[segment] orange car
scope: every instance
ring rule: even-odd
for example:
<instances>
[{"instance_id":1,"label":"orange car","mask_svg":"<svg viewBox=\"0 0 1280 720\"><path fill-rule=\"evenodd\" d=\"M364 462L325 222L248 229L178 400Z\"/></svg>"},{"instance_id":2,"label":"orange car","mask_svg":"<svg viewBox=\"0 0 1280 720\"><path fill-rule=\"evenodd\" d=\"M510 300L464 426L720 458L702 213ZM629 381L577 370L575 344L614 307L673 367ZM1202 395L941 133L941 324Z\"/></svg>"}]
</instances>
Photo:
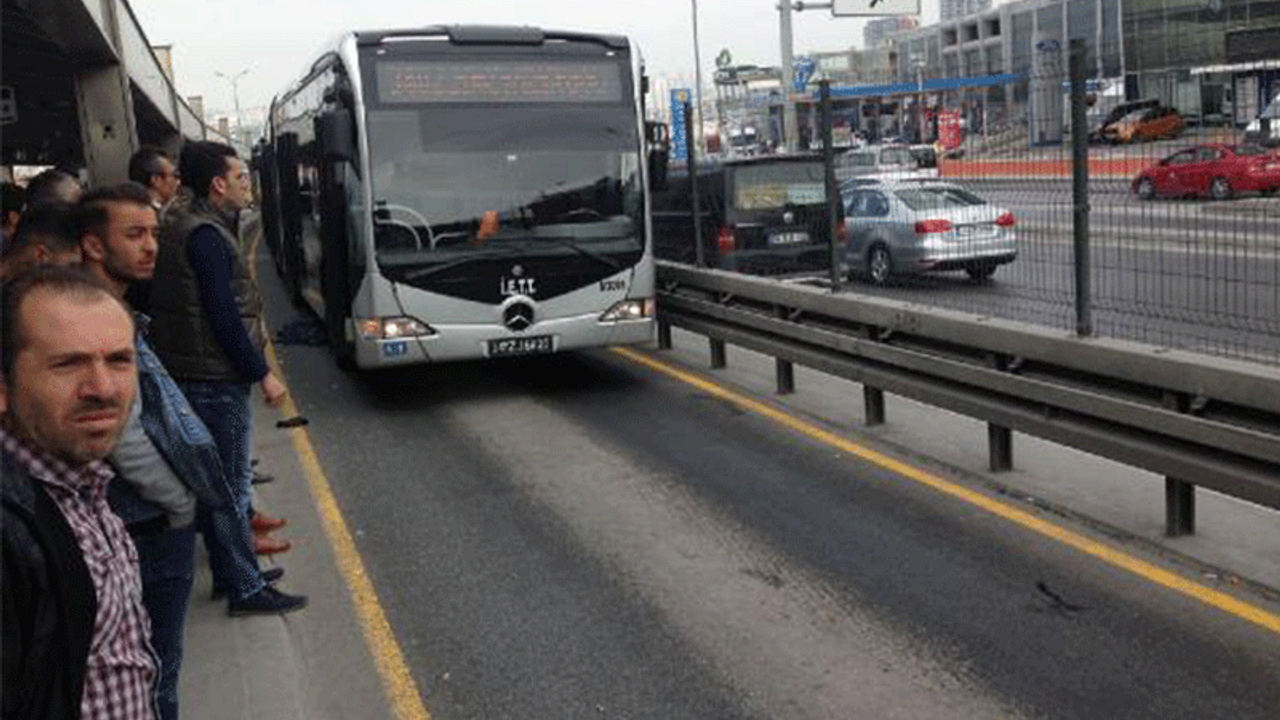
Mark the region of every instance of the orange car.
<instances>
[{"instance_id":1,"label":"orange car","mask_svg":"<svg viewBox=\"0 0 1280 720\"><path fill-rule=\"evenodd\" d=\"M1127 143L1165 138L1176 138L1185 128L1185 121L1175 109L1161 106L1132 112L1102 130L1103 140L1120 143Z\"/></svg>"}]
</instances>

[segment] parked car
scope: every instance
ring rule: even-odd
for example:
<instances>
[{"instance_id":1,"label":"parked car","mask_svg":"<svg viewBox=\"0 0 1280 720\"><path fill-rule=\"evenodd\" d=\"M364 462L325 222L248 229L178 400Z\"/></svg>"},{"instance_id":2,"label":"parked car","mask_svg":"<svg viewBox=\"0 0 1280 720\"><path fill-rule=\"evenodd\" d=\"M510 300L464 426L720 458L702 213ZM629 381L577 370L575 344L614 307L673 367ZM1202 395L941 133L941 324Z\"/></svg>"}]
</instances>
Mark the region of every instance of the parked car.
<instances>
[{"instance_id":1,"label":"parked car","mask_svg":"<svg viewBox=\"0 0 1280 720\"><path fill-rule=\"evenodd\" d=\"M1130 114L1161 106L1158 98L1145 98L1137 100L1128 101L1119 103L1110 108L1100 120L1090 136L1091 141L1099 142L1104 140L1103 134L1105 130Z\"/></svg>"},{"instance_id":2,"label":"parked car","mask_svg":"<svg viewBox=\"0 0 1280 720\"><path fill-rule=\"evenodd\" d=\"M974 280L986 280L1002 265L1015 261L1018 251L1014 214L1007 209L993 205L970 191L953 183L938 181L884 180L856 179L843 187L846 244L845 261L851 274L865 274L874 284L884 284L894 276L932 271L965 270Z\"/></svg>"},{"instance_id":3,"label":"parked car","mask_svg":"<svg viewBox=\"0 0 1280 720\"><path fill-rule=\"evenodd\" d=\"M1278 93L1256 118L1247 125L1244 130L1243 138L1246 143L1254 143L1270 147L1280 146L1280 93ZM1267 120L1267 129L1263 128L1263 120Z\"/></svg>"},{"instance_id":4,"label":"parked car","mask_svg":"<svg viewBox=\"0 0 1280 720\"><path fill-rule=\"evenodd\" d=\"M931 145L921 145L890 144L872 146L850 150L836 157L835 162L837 180L846 181L854 177L869 176L891 178L934 178L938 176L937 157Z\"/></svg>"},{"instance_id":5,"label":"parked car","mask_svg":"<svg viewBox=\"0 0 1280 720\"><path fill-rule=\"evenodd\" d=\"M703 166L699 172L700 216L705 259L709 267L762 274L823 269L830 266L830 237L822 156L806 153L741 158ZM692 264L696 258L691 181L687 170L672 169L665 188L652 194L652 219L656 257Z\"/></svg>"},{"instance_id":6,"label":"parked car","mask_svg":"<svg viewBox=\"0 0 1280 720\"><path fill-rule=\"evenodd\" d=\"M1107 126L1102 131L1102 138L1107 141L1117 143L1126 143L1178 137L1186 127L1185 119L1174 109L1163 105L1143 110L1136 110L1126 115L1118 121Z\"/></svg>"},{"instance_id":7,"label":"parked car","mask_svg":"<svg viewBox=\"0 0 1280 720\"><path fill-rule=\"evenodd\" d=\"M1280 189L1280 153L1271 152L1257 145L1206 144L1185 149L1172 154L1140 173L1132 182L1132 191L1141 199L1148 200L1160 196L1182 197L1206 195L1215 199L1227 199L1239 192L1259 192L1270 195Z\"/></svg>"}]
</instances>

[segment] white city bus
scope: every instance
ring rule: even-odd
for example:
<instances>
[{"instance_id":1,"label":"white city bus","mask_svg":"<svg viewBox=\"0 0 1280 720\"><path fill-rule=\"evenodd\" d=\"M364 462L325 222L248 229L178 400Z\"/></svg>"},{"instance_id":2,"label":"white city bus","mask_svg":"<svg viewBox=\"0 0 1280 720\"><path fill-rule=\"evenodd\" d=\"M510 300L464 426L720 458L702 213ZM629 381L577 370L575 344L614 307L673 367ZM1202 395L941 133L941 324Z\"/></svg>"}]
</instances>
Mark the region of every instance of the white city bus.
<instances>
[{"instance_id":1,"label":"white city bus","mask_svg":"<svg viewBox=\"0 0 1280 720\"><path fill-rule=\"evenodd\" d=\"M647 86L639 53L624 37L501 27L457 26L345 34L324 51L301 78L273 100L267 133L253 157L262 196L264 233L286 287L324 319L329 342L341 364L372 368L447 360L535 354L649 341L654 325L654 274L644 145L643 98Z\"/></svg>"}]
</instances>

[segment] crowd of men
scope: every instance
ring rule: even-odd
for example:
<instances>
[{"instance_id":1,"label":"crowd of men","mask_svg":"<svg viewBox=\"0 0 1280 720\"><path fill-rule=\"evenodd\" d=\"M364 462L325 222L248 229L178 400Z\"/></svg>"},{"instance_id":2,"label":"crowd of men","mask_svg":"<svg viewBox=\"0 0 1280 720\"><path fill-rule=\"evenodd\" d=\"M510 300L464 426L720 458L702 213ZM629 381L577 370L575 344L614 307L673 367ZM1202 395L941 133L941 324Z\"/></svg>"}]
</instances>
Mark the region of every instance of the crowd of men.
<instances>
[{"instance_id":1,"label":"crowd of men","mask_svg":"<svg viewBox=\"0 0 1280 720\"><path fill-rule=\"evenodd\" d=\"M190 142L178 162L159 148L142 148L129 163L130 182L85 190L73 175L54 169L33 178L24 190L5 185L0 332L0 484L3 572L0 576L3 672L0 705L5 719L176 720L183 631L194 582L197 534L204 539L216 598L225 598L230 616L292 612L306 606L307 598L277 590L283 567L262 568L258 556L285 552L290 544L269 534L286 523L252 507L252 397L255 384L267 406L279 407L287 391L266 363L263 302L239 236L239 213L250 199L247 168L231 147L213 142Z\"/></svg>"}]
</instances>

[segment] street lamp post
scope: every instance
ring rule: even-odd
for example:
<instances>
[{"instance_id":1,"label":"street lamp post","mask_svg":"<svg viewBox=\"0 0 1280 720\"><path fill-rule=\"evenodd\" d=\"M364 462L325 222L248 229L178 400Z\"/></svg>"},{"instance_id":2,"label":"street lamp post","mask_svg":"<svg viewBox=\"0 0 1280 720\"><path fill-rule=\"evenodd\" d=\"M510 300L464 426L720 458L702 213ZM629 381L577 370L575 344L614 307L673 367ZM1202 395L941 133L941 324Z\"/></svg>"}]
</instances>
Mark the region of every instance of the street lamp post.
<instances>
[{"instance_id":1,"label":"street lamp post","mask_svg":"<svg viewBox=\"0 0 1280 720\"><path fill-rule=\"evenodd\" d=\"M695 56L695 84L696 102L694 130L698 138L686 138L686 142L704 142L703 123L702 111L703 107L702 80L698 26L698 17L697 0L691 0L692 10L693 37ZM704 143L700 148L706 154L706 147ZM691 177L696 177L696 171L691 171Z\"/></svg>"},{"instance_id":2,"label":"street lamp post","mask_svg":"<svg viewBox=\"0 0 1280 720\"><path fill-rule=\"evenodd\" d=\"M251 71L248 67L233 76L230 76L219 71L215 71L215 75L229 81L231 85L233 93L233 98L236 121L236 133L242 132L242 122L240 106L238 98L238 81Z\"/></svg>"},{"instance_id":3,"label":"street lamp post","mask_svg":"<svg viewBox=\"0 0 1280 720\"><path fill-rule=\"evenodd\" d=\"M914 64L917 81L917 101L916 106L917 120L919 135L919 142L924 143L927 138L927 115L925 107L925 97L923 89L923 73L925 62L918 60Z\"/></svg>"}]
</instances>

